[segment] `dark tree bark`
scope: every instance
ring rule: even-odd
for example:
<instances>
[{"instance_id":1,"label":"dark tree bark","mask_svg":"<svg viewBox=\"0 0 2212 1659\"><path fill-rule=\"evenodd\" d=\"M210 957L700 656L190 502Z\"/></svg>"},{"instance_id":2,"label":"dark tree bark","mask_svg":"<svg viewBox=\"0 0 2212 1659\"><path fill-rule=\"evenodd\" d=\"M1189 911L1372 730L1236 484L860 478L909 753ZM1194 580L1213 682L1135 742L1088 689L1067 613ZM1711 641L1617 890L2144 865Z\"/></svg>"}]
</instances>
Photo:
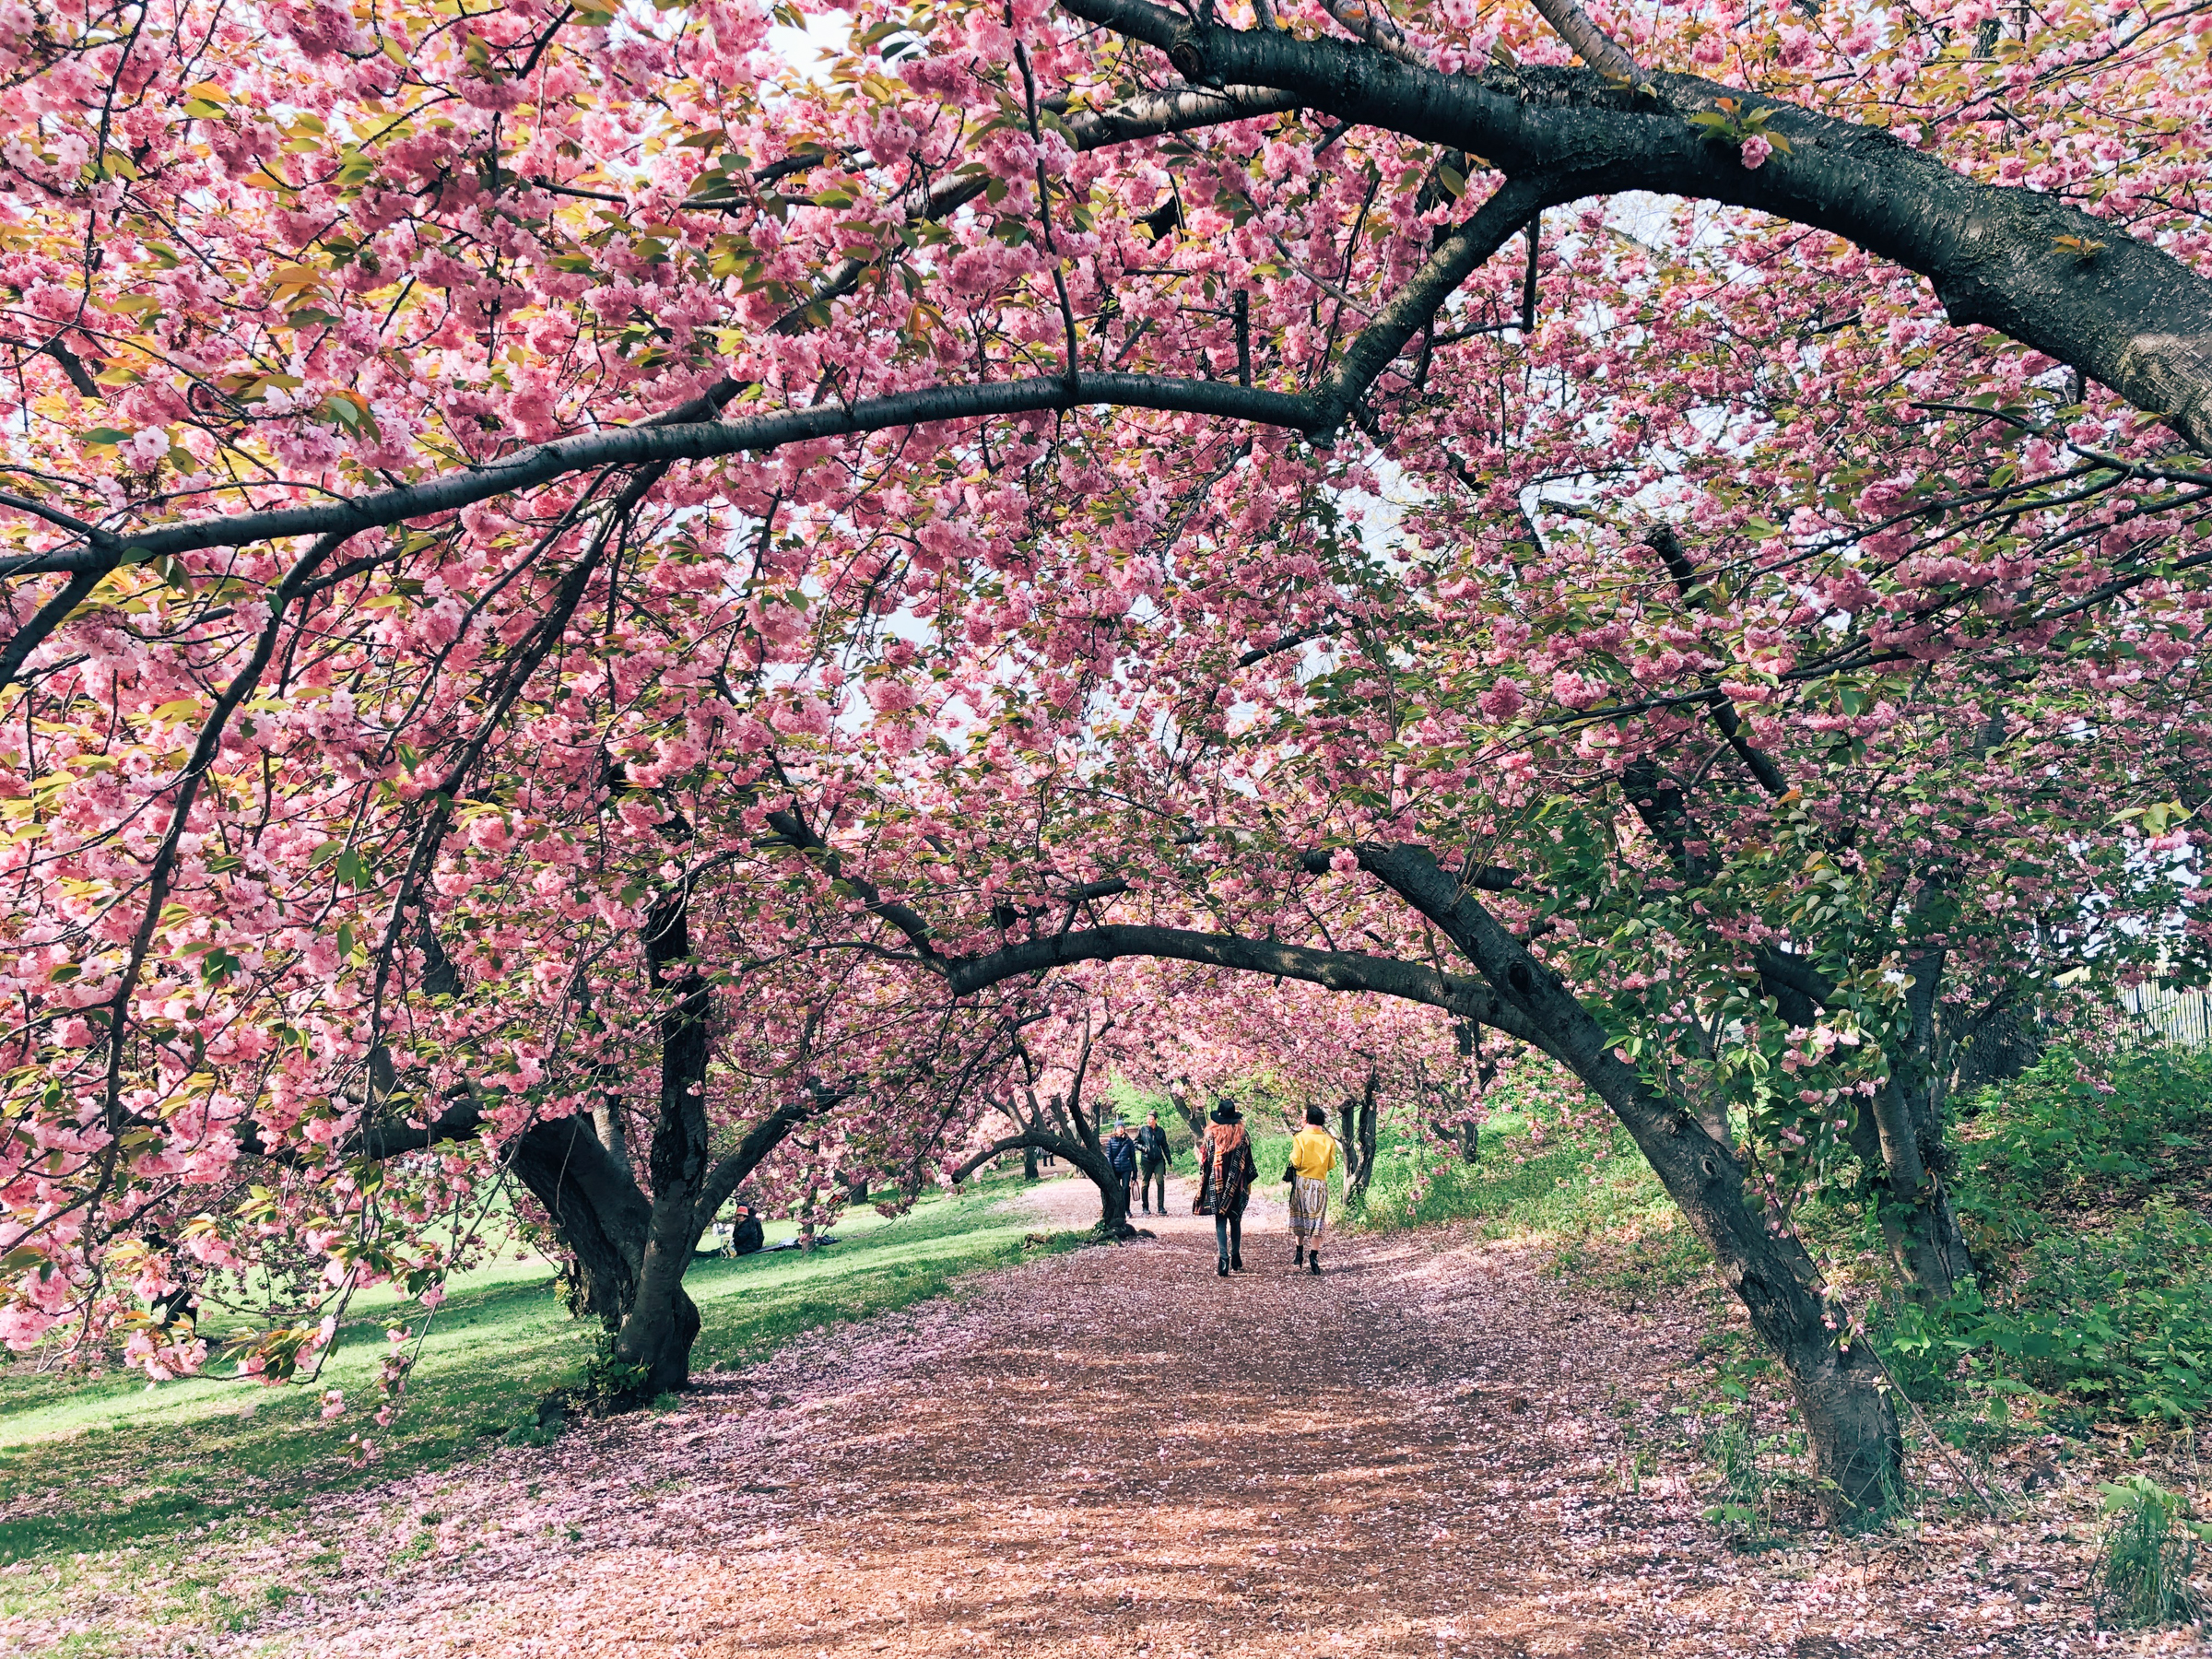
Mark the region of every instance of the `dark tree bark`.
<instances>
[{"instance_id":1,"label":"dark tree bark","mask_svg":"<svg viewBox=\"0 0 2212 1659\"><path fill-rule=\"evenodd\" d=\"M1988 1085L2014 1079L2041 1061L2045 1046L2043 1032L2034 1005L2024 998L2006 994L1978 1015L1963 1019L1949 1046L1953 1068L1948 1092L1955 1097L1967 1095Z\"/></svg>"},{"instance_id":2,"label":"dark tree bark","mask_svg":"<svg viewBox=\"0 0 2212 1659\"><path fill-rule=\"evenodd\" d=\"M1815 1470L1853 1508L1877 1503L1898 1476L1902 1443L1878 1361L1862 1344L1844 1348L1830 1329L1816 1267L1794 1237L1769 1227L1764 1214L1746 1198L1744 1172L1731 1147L1704 1134L1684 1104L1659 1092L1615 1054L1598 1020L1421 847L1361 847L1359 864L1435 924L1488 978L1547 1031L1546 1048L1611 1107L1704 1243L1787 1374L1806 1421Z\"/></svg>"},{"instance_id":3,"label":"dark tree bark","mask_svg":"<svg viewBox=\"0 0 2212 1659\"><path fill-rule=\"evenodd\" d=\"M1171 1104L1182 1120L1194 1140L1203 1135L1206 1128L1206 1108L1187 1081L1171 1085L1168 1095Z\"/></svg>"},{"instance_id":4,"label":"dark tree bark","mask_svg":"<svg viewBox=\"0 0 2212 1659\"><path fill-rule=\"evenodd\" d=\"M981 1165L1007 1151L1022 1149L1030 1159L1041 1152L1064 1159L1081 1171L1098 1189L1100 1201L1100 1218L1096 1230L1107 1238L1124 1238L1130 1234L1128 1189L1101 1150L1068 1133L1056 1131L1041 1120L1014 1135L1003 1137L979 1152L954 1171L951 1178L956 1185L965 1181Z\"/></svg>"},{"instance_id":5,"label":"dark tree bark","mask_svg":"<svg viewBox=\"0 0 2212 1659\"><path fill-rule=\"evenodd\" d=\"M1346 1161L1346 1197L1347 1206L1363 1199L1372 1177L1377 1152L1379 1078L1377 1069L1371 1065L1360 1095L1345 1099L1339 1109L1342 1144Z\"/></svg>"},{"instance_id":6,"label":"dark tree bark","mask_svg":"<svg viewBox=\"0 0 2212 1659\"><path fill-rule=\"evenodd\" d=\"M1366 43L1200 24L1144 0L1061 0L1069 14L1162 50L1192 86L1148 94L1068 124L1082 149L1302 107L1482 157L1507 175L1498 193L1441 242L1423 270L1384 305L1322 384L1300 395L1218 380L1097 372L917 389L894 395L720 419L745 386L724 380L685 405L637 425L535 444L488 465L331 503L88 534L81 543L0 562L0 577L55 571L97 578L125 561L301 536L346 537L610 465L645 468L912 425L1104 405L1184 412L1288 428L1324 440L1338 430L1374 381L1468 275L1545 209L1589 196L1639 189L1730 203L1833 231L1928 278L1955 324L1988 325L2066 363L2166 422L2197 451L2212 451L2212 284L2159 248L2041 193L1974 182L1889 135L1698 77L1660 73L1622 79L1592 68L1499 67L1449 76ZM1755 170L1692 117L1719 111L1722 100L1755 107L1791 147ZM56 596L0 655L8 673L66 613ZM972 179L947 181L914 211L924 220L973 197ZM826 275L822 298L850 290L865 266L851 260Z\"/></svg>"},{"instance_id":7,"label":"dark tree bark","mask_svg":"<svg viewBox=\"0 0 2212 1659\"><path fill-rule=\"evenodd\" d=\"M712 1210L698 1213L709 1170L711 1130L704 1104L709 1050L708 986L692 958L688 929L689 886L682 883L654 901L645 922L645 946L653 989L671 1000L660 1018L661 1075L654 1130L647 1159L653 1196L633 1296L614 1335L615 1360L639 1372L635 1392L649 1397L683 1388L688 1381L689 1351L700 1327L697 1311L681 1284Z\"/></svg>"},{"instance_id":8,"label":"dark tree bark","mask_svg":"<svg viewBox=\"0 0 2212 1659\"><path fill-rule=\"evenodd\" d=\"M1892 1261L1916 1300L1928 1305L1949 1296L1971 1264L1941 1176L1948 1160L1943 1132L1943 1069L1937 1062L1936 990L1943 971L1943 953L1935 951L1914 961L1906 1036L1889 1046L1891 1082L1861 1116L1865 1144L1857 1147ZM1630 806L1686 885L1694 889L1716 873L1712 859L1696 851L1707 843L1685 794L1653 758L1634 759L1624 771L1623 786ZM1778 950L1768 949L1758 963L1762 990L1774 998L1777 1016L1794 1028L1810 1028L1836 991L1824 974ZM1788 780L1771 759L1751 745L1729 700L1718 696L1709 704L1712 724L1759 788L1774 798L1786 794ZM1662 524L1644 538L1687 601L1697 592L1695 569L1675 529ZM1733 1140L1724 1098L1700 1094L1688 1102L1701 1127L1716 1143Z\"/></svg>"},{"instance_id":9,"label":"dark tree bark","mask_svg":"<svg viewBox=\"0 0 2212 1659\"><path fill-rule=\"evenodd\" d=\"M1937 1001L1947 953L1931 949L1908 959L1905 971L1913 979L1904 996L1909 1023L1905 1039L1891 1055L1891 1079L1873 1099L1873 1119L1883 1171L1878 1212L1889 1252L1914 1300L1929 1305L1950 1295L1971 1265L1944 1178L1951 1159L1944 1136L1945 1069L1941 1064Z\"/></svg>"},{"instance_id":10,"label":"dark tree bark","mask_svg":"<svg viewBox=\"0 0 2212 1659\"><path fill-rule=\"evenodd\" d=\"M542 1207L570 1260L567 1292L572 1312L598 1320L610 1334L615 1359L634 1377L601 1403L618 1409L686 1387L700 1319L682 1282L708 1227L739 1186L795 1128L846 1097L820 1084L751 1126L734 1150L712 1159L704 1092L709 1059L710 986L692 959L688 935L688 887L682 886L655 900L645 924L646 955L653 986L672 998L659 1023L660 1073L650 1159L652 1194L641 1188L620 1135L605 1134L599 1112L535 1124L506 1145L510 1168ZM364 1159L387 1159L444 1142L477 1138L485 1128L481 1103L468 1096L453 1100L438 1118L421 1125L381 1122L364 1129L350 1148ZM460 987L441 947L430 953L447 991Z\"/></svg>"},{"instance_id":11,"label":"dark tree bark","mask_svg":"<svg viewBox=\"0 0 2212 1659\"><path fill-rule=\"evenodd\" d=\"M612 1333L634 1300L652 1208L627 1168L617 1166L584 1120L570 1118L533 1126L512 1143L509 1161L517 1178L542 1206L570 1258L567 1290L572 1313L598 1319Z\"/></svg>"}]
</instances>

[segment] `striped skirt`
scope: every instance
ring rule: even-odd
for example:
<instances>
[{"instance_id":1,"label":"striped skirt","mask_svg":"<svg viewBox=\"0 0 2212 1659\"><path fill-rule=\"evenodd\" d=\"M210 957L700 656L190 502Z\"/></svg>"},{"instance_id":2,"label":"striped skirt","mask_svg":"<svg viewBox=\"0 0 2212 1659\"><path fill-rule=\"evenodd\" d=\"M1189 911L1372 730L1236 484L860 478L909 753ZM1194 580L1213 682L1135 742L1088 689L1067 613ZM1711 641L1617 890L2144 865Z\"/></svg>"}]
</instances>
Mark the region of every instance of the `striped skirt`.
<instances>
[{"instance_id":1,"label":"striped skirt","mask_svg":"<svg viewBox=\"0 0 2212 1659\"><path fill-rule=\"evenodd\" d=\"M1325 1178L1318 1179L1298 1176L1292 1183L1288 1207L1289 1229L1296 1239L1309 1248L1318 1244L1323 1234L1328 1201L1328 1185Z\"/></svg>"}]
</instances>

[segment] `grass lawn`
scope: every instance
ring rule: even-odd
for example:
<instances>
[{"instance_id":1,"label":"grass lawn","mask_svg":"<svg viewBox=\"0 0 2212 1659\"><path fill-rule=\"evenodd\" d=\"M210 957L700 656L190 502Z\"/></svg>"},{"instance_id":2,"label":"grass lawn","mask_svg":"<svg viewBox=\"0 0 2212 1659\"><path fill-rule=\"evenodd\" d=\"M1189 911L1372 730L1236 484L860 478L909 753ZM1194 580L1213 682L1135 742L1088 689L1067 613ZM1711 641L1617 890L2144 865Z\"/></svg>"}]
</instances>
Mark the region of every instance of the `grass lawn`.
<instances>
[{"instance_id":1,"label":"grass lawn","mask_svg":"<svg viewBox=\"0 0 2212 1659\"><path fill-rule=\"evenodd\" d=\"M40 1373L29 1356L0 1367L0 1648L9 1647L7 1620L50 1615L78 1578L152 1567L141 1618L243 1628L253 1609L210 1605L211 1585L171 1574L164 1545L194 1533L273 1530L316 1495L441 1466L536 1429L535 1403L549 1388L576 1380L593 1357L595 1328L571 1319L556 1296L548 1263L509 1257L455 1279L431 1323L400 1415L388 1430L374 1427L374 1376L394 1320L420 1331L424 1310L388 1296L356 1298L314 1389L196 1380L148 1386L134 1373ZM839 1223L836 1245L697 1264L686 1282L703 1316L693 1368L737 1368L761 1359L796 1333L900 1307L943 1293L959 1275L1069 1247L1081 1234L1025 1246L1038 1224L1018 1206L1005 1205L1019 1178L1000 1178L954 1196L935 1196L891 1221L865 1207ZM54 1652L93 1654L123 1647L128 1631L79 1630ZM356 1408L329 1422L320 1417L321 1390L340 1388ZM379 1456L364 1467L348 1441L358 1433L374 1441Z\"/></svg>"}]
</instances>

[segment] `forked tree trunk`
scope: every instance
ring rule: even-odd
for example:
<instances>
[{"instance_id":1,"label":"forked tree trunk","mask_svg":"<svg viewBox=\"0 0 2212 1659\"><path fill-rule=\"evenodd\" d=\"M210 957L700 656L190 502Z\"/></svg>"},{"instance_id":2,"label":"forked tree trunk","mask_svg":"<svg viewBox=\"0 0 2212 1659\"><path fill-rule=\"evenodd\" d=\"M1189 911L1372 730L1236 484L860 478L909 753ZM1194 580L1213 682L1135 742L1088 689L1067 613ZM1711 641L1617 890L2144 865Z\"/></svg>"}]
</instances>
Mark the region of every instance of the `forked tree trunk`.
<instances>
[{"instance_id":1,"label":"forked tree trunk","mask_svg":"<svg viewBox=\"0 0 2212 1659\"><path fill-rule=\"evenodd\" d=\"M1472 1118L1463 1118L1446 1137L1455 1141L1463 1165L1474 1165L1480 1160L1479 1123Z\"/></svg>"},{"instance_id":2,"label":"forked tree trunk","mask_svg":"<svg viewBox=\"0 0 2212 1659\"><path fill-rule=\"evenodd\" d=\"M535 1125L508 1144L509 1168L543 1208L570 1258L565 1274L567 1300L572 1314L599 1319L611 1334L633 1301L652 1208L626 1169L617 1165L584 1120L569 1118Z\"/></svg>"}]
</instances>

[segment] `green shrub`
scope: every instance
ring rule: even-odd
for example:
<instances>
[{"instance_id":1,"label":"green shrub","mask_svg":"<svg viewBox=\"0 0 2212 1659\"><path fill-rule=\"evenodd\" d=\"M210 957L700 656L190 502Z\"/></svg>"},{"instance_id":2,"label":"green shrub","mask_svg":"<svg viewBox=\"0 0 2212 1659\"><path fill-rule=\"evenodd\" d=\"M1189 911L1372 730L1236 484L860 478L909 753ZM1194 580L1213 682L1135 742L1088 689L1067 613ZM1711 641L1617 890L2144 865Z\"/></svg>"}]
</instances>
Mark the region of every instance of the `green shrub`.
<instances>
[{"instance_id":1,"label":"green shrub","mask_svg":"<svg viewBox=\"0 0 2212 1659\"><path fill-rule=\"evenodd\" d=\"M2198 1544L2212 1537L2212 1527L2188 1518L2188 1499L2138 1475L2120 1483L2103 1485L2104 1512L2113 1519L2105 1539L2098 1580L2097 1613L2101 1623L2124 1629L2149 1628L2194 1620L2204 1613L2203 1600L2189 1583Z\"/></svg>"},{"instance_id":2,"label":"green shrub","mask_svg":"<svg viewBox=\"0 0 2212 1659\"><path fill-rule=\"evenodd\" d=\"M2182 1155L2195 1153L2212 1112L2212 1053L2157 1048L2124 1057L2113 1065L2109 1082L2097 1078L2074 1049L2055 1048L2020 1078L1989 1088L1960 1102L1956 1148L1960 1167L1954 1194L1962 1222L1978 1243L1992 1247L2032 1238L2046 1224L2037 1206L2138 1192Z\"/></svg>"},{"instance_id":3,"label":"green shrub","mask_svg":"<svg viewBox=\"0 0 2212 1659\"><path fill-rule=\"evenodd\" d=\"M1984 1276L1932 1309L1905 1303L1886 1309L1875 1333L1894 1375L1912 1397L1929 1404L1973 1395L2005 1420L2008 1396L2043 1394L2098 1415L2183 1422L2212 1408L2212 1228L2202 1216L2149 1194L2187 1174L2212 1152L2212 1055L2159 1048L2122 1058L2100 1082L2074 1051L2057 1050L2021 1078L1983 1090L1962 1106L1953 1199Z\"/></svg>"},{"instance_id":4,"label":"green shrub","mask_svg":"<svg viewBox=\"0 0 2212 1659\"><path fill-rule=\"evenodd\" d=\"M1975 1286L1928 1310L1908 1304L1891 1309L1877 1339L1900 1386L1922 1402L1952 1398L1962 1384L2001 1394L2041 1393L2069 1397L2102 1414L2183 1422L2212 1407L2212 1228L2192 1211L2155 1201L2139 1217L2118 1223L2109 1233L2052 1234L2030 1252L2028 1270L2003 1302L1992 1301Z\"/></svg>"}]
</instances>

